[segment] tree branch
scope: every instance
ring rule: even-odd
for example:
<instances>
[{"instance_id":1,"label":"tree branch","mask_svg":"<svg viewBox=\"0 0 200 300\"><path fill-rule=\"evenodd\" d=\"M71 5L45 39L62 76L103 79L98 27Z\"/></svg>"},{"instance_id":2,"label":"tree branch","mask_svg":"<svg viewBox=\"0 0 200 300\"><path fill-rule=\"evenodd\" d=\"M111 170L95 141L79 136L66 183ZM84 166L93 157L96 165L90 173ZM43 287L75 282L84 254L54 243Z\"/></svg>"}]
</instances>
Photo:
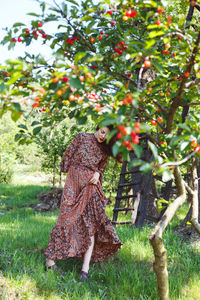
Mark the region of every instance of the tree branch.
<instances>
[{"instance_id":1,"label":"tree branch","mask_svg":"<svg viewBox=\"0 0 200 300\"><path fill-rule=\"evenodd\" d=\"M81 31L76 28L70 21L67 16L56 2L57 1L53 0L54 3L58 8L62 16L66 19L67 23L71 26L72 29L73 27L74 32L78 32L79 36L83 39L85 43L89 48L91 51L96 53L96 49L92 46L84 36L85 35L82 35Z\"/></svg>"},{"instance_id":2,"label":"tree branch","mask_svg":"<svg viewBox=\"0 0 200 300\"><path fill-rule=\"evenodd\" d=\"M181 97L183 93L187 80L188 80L187 77L184 77L182 81L179 89L177 94L174 98L170 108L168 114L167 122L166 133L170 133L172 131L173 127L174 120L176 111L181 101ZM191 73L192 68L195 62L195 58L198 52L200 40L200 32L199 30L198 36L196 40L194 49L193 50L191 55L190 60L186 69L186 72Z\"/></svg>"}]
</instances>

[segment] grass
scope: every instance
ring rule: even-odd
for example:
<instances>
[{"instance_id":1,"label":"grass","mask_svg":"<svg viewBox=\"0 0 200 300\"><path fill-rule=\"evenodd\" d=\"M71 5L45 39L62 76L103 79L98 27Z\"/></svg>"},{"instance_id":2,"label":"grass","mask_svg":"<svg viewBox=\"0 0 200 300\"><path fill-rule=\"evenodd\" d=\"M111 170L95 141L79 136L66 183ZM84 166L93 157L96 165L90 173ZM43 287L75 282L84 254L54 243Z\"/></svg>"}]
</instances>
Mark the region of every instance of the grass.
<instances>
[{"instance_id":1,"label":"grass","mask_svg":"<svg viewBox=\"0 0 200 300\"><path fill-rule=\"evenodd\" d=\"M61 299L73 300L80 299L102 299L153 300L157 299L157 291L156 278L152 269L153 259L153 252L147 237L151 231L151 227L145 226L141 229L132 229L127 225L117 226L116 230L122 242L123 246L114 257L101 263L92 263L90 270L90 280L85 283L81 283L78 278L81 267L81 261L77 259L71 259L64 261L58 261L58 265L67 273L64 277L52 272L44 272L44 266L45 258L43 254L48 242L50 232L57 219L58 211L43 213L33 211L29 205L38 201L35 197L38 193L50 189L48 185L42 185L38 180L37 184L32 185L27 181L23 185L16 181L14 185L0 185L0 230L1 234L0 241L0 299L4 300L23 299L50 299L54 300ZM172 224L167 229L164 235L164 242L168 252L168 264L170 287L170 299L200 299L200 279L199 274L200 256L199 243L192 245L184 240L172 230L184 215L185 210L184 206L176 216ZM112 207L108 206L107 213L112 219ZM126 219L131 217L125 215ZM119 217L123 219L123 215Z\"/></svg>"}]
</instances>

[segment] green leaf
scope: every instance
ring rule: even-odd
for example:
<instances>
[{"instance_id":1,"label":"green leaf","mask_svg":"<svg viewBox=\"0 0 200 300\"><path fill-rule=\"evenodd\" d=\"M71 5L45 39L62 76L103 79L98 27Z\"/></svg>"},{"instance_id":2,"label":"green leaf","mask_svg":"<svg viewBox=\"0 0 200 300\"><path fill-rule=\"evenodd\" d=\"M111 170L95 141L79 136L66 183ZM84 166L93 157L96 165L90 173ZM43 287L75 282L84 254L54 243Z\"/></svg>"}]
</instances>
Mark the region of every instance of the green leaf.
<instances>
[{"instance_id":1,"label":"green leaf","mask_svg":"<svg viewBox=\"0 0 200 300\"><path fill-rule=\"evenodd\" d=\"M152 166L150 163L145 163L141 166L140 166L139 170L144 173L148 173L150 170L151 172Z\"/></svg>"},{"instance_id":2,"label":"green leaf","mask_svg":"<svg viewBox=\"0 0 200 300\"><path fill-rule=\"evenodd\" d=\"M62 4L62 9L65 14L67 14L68 8L66 3L62 2L61 6Z\"/></svg>"},{"instance_id":3,"label":"green leaf","mask_svg":"<svg viewBox=\"0 0 200 300\"><path fill-rule=\"evenodd\" d=\"M7 84L10 85L14 83L20 78L21 78L22 74L19 72L15 72L12 76L8 81Z\"/></svg>"},{"instance_id":4,"label":"green leaf","mask_svg":"<svg viewBox=\"0 0 200 300\"><path fill-rule=\"evenodd\" d=\"M146 124L141 124L140 128L140 132L150 131L151 129L150 125Z\"/></svg>"},{"instance_id":5,"label":"green leaf","mask_svg":"<svg viewBox=\"0 0 200 300\"><path fill-rule=\"evenodd\" d=\"M81 117L78 117L77 122L79 125L83 125L86 124L87 120L87 117L85 116Z\"/></svg>"},{"instance_id":6,"label":"green leaf","mask_svg":"<svg viewBox=\"0 0 200 300\"><path fill-rule=\"evenodd\" d=\"M33 121L31 125L32 126L39 125L41 123L37 121Z\"/></svg>"},{"instance_id":7,"label":"green leaf","mask_svg":"<svg viewBox=\"0 0 200 300\"><path fill-rule=\"evenodd\" d=\"M42 7L42 12L46 11L45 10L45 6L46 6L45 2L42 2L40 5L41 9Z\"/></svg>"},{"instance_id":8,"label":"green leaf","mask_svg":"<svg viewBox=\"0 0 200 300\"><path fill-rule=\"evenodd\" d=\"M3 81L0 85L0 92L1 94L4 90L6 86L5 85Z\"/></svg>"},{"instance_id":9,"label":"green leaf","mask_svg":"<svg viewBox=\"0 0 200 300\"><path fill-rule=\"evenodd\" d=\"M173 177L172 173L170 172L172 171L167 170L163 172L162 177L162 181L165 182L166 182L172 179Z\"/></svg>"},{"instance_id":10,"label":"green leaf","mask_svg":"<svg viewBox=\"0 0 200 300\"><path fill-rule=\"evenodd\" d=\"M76 65L77 63L77 62L81 60L82 58L86 56L87 53L85 52L79 52L75 55L74 60Z\"/></svg>"},{"instance_id":11,"label":"green leaf","mask_svg":"<svg viewBox=\"0 0 200 300\"><path fill-rule=\"evenodd\" d=\"M190 127L185 124L181 124L183 123L176 125L181 128L186 130L187 131L191 132L191 131Z\"/></svg>"},{"instance_id":12,"label":"green leaf","mask_svg":"<svg viewBox=\"0 0 200 300\"><path fill-rule=\"evenodd\" d=\"M20 104L18 103L13 102L12 105L17 112L20 112L21 110Z\"/></svg>"},{"instance_id":13,"label":"green leaf","mask_svg":"<svg viewBox=\"0 0 200 300\"><path fill-rule=\"evenodd\" d=\"M17 141L21 138L21 134L16 134L15 137L15 141Z\"/></svg>"},{"instance_id":14,"label":"green leaf","mask_svg":"<svg viewBox=\"0 0 200 300\"><path fill-rule=\"evenodd\" d=\"M116 123L116 119L115 119L111 117L108 117L104 119L101 123L102 126L105 127L114 123L115 121Z\"/></svg>"},{"instance_id":15,"label":"green leaf","mask_svg":"<svg viewBox=\"0 0 200 300\"><path fill-rule=\"evenodd\" d=\"M151 31L149 35L149 37L150 39L155 37L164 35L165 33L162 31Z\"/></svg>"},{"instance_id":16,"label":"green leaf","mask_svg":"<svg viewBox=\"0 0 200 300\"><path fill-rule=\"evenodd\" d=\"M22 129L28 130L27 126L23 124L18 125L19 128L24 128Z\"/></svg>"},{"instance_id":17,"label":"green leaf","mask_svg":"<svg viewBox=\"0 0 200 300\"><path fill-rule=\"evenodd\" d=\"M25 37L25 41L27 47L28 46L30 45L32 40L32 36L29 36Z\"/></svg>"},{"instance_id":18,"label":"green leaf","mask_svg":"<svg viewBox=\"0 0 200 300\"><path fill-rule=\"evenodd\" d=\"M148 49L153 46L156 42L156 40L152 39L151 40L147 40L145 43L145 49Z\"/></svg>"},{"instance_id":19,"label":"green leaf","mask_svg":"<svg viewBox=\"0 0 200 300\"><path fill-rule=\"evenodd\" d=\"M38 126L40 127L35 127L33 130L33 135L36 135L41 131L42 127L43 126Z\"/></svg>"},{"instance_id":20,"label":"green leaf","mask_svg":"<svg viewBox=\"0 0 200 300\"><path fill-rule=\"evenodd\" d=\"M79 7L79 5L76 1L72 0L66 0L66 2L69 2Z\"/></svg>"},{"instance_id":21,"label":"green leaf","mask_svg":"<svg viewBox=\"0 0 200 300\"><path fill-rule=\"evenodd\" d=\"M70 81L70 85L74 88L78 89L82 88L82 86L81 82L79 78L70 78L69 83Z\"/></svg>"},{"instance_id":22,"label":"green leaf","mask_svg":"<svg viewBox=\"0 0 200 300\"><path fill-rule=\"evenodd\" d=\"M18 112L16 111L12 111L11 114L11 118L15 123L20 117L20 116Z\"/></svg>"},{"instance_id":23,"label":"green leaf","mask_svg":"<svg viewBox=\"0 0 200 300\"><path fill-rule=\"evenodd\" d=\"M190 228L192 226L191 222L187 221L186 226L186 227Z\"/></svg>"},{"instance_id":24,"label":"green leaf","mask_svg":"<svg viewBox=\"0 0 200 300\"><path fill-rule=\"evenodd\" d=\"M18 22L16 23L15 24L14 22L13 27L24 26L26 25L23 23Z\"/></svg>"},{"instance_id":25,"label":"green leaf","mask_svg":"<svg viewBox=\"0 0 200 300\"><path fill-rule=\"evenodd\" d=\"M158 153L157 148L152 142L148 141L148 144L152 152L155 159L155 161L158 157Z\"/></svg>"},{"instance_id":26,"label":"green leaf","mask_svg":"<svg viewBox=\"0 0 200 300\"><path fill-rule=\"evenodd\" d=\"M136 154L137 158L141 158L140 157L143 151L143 148L139 145L135 144L134 147L134 153Z\"/></svg>"},{"instance_id":27,"label":"green leaf","mask_svg":"<svg viewBox=\"0 0 200 300\"><path fill-rule=\"evenodd\" d=\"M180 144L180 150L183 151L190 143L190 141L182 141Z\"/></svg>"},{"instance_id":28,"label":"green leaf","mask_svg":"<svg viewBox=\"0 0 200 300\"><path fill-rule=\"evenodd\" d=\"M118 141L113 145L112 149L113 155L116 156L121 145L121 143L122 142Z\"/></svg>"},{"instance_id":29,"label":"green leaf","mask_svg":"<svg viewBox=\"0 0 200 300\"><path fill-rule=\"evenodd\" d=\"M38 17L40 17L40 15L35 13L27 13L27 15Z\"/></svg>"},{"instance_id":30,"label":"green leaf","mask_svg":"<svg viewBox=\"0 0 200 300\"><path fill-rule=\"evenodd\" d=\"M185 140L183 139L187 137L191 134L187 133L189 134L181 134L183 135L173 137L172 140L171 140L169 145L172 146L173 146L177 145L180 140Z\"/></svg>"},{"instance_id":31,"label":"green leaf","mask_svg":"<svg viewBox=\"0 0 200 300\"><path fill-rule=\"evenodd\" d=\"M160 71L163 73L164 73L164 71L163 66L156 61L154 60L152 60L152 64Z\"/></svg>"},{"instance_id":32,"label":"green leaf","mask_svg":"<svg viewBox=\"0 0 200 300\"><path fill-rule=\"evenodd\" d=\"M137 159L135 158L129 162L129 164L130 168L139 166L144 162L140 159Z\"/></svg>"}]
</instances>

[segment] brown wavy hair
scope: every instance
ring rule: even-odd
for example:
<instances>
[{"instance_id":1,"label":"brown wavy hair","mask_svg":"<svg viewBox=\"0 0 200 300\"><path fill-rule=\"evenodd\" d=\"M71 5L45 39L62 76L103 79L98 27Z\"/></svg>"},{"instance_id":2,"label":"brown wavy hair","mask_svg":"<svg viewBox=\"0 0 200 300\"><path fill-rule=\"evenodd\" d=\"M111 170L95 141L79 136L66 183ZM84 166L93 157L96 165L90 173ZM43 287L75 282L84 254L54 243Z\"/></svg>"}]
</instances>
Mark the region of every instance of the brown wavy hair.
<instances>
[{"instance_id":1,"label":"brown wavy hair","mask_svg":"<svg viewBox=\"0 0 200 300\"><path fill-rule=\"evenodd\" d=\"M122 163L122 155L123 154L119 153L115 156L113 155L112 148L115 143L117 140L117 136L116 134L109 140L108 144L106 140L105 141L101 143L101 145L103 149L108 156L111 156L119 162ZM111 132L114 128L115 129L113 125L107 125L109 126L104 126L107 127ZM97 132L100 128L99 125L97 125L96 130Z\"/></svg>"}]
</instances>

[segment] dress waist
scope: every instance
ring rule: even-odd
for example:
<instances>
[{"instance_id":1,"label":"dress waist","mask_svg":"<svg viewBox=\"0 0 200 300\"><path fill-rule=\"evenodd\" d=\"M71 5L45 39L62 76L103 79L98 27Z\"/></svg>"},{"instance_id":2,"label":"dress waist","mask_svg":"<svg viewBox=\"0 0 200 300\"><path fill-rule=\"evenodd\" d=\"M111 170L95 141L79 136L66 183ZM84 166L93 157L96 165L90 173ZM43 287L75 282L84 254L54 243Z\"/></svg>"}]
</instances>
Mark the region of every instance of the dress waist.
<instances>
[{"instance_id":1,"label":"dress waist","mask_svg":"<svg viewBox=\"0 0 200 300\"><path fill-rule=\"evenodd\" d=\"M94 169L88 166L83 165L79 164L73 164L75 163L71 164L71 167L74 167L86 169L88 170L89 169L91 171L96 171Z\"/></svg>"}]
</instances>

